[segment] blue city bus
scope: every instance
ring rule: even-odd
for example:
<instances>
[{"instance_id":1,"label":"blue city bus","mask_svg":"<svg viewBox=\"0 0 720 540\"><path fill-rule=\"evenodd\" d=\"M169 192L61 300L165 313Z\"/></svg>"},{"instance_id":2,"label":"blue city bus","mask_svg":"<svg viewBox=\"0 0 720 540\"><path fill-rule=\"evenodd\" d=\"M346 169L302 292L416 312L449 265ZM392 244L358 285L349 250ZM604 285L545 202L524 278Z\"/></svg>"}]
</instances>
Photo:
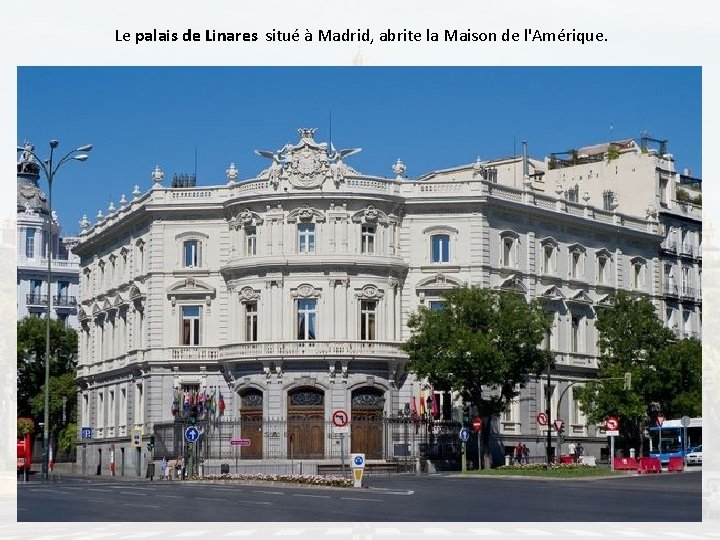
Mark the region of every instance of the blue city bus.
<instances>
[{"instance_id":1,"label":"blue city bus","mask_svg":"<svg viewBox=\"0 0 720 540\"><path fill-rule=\"evenodd\" d=\"M683 457L693 448L702 444L702 418L691 418L687 428L683 428L679 419L663 421L662 426L653 426L649 428L650 446L649 457L659 457L662 464L668 463L671 457ZM686 433L687 440L683 440Z\"/></svg>"}]
</instances>

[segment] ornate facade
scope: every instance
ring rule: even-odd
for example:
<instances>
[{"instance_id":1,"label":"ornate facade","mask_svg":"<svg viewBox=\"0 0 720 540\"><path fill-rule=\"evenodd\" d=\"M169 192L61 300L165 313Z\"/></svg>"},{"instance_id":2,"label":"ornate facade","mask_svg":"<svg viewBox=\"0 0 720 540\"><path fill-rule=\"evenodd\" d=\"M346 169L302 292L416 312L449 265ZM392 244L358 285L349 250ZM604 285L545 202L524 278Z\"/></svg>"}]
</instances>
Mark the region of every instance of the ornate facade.
<instances>
[{"instance_id":1,"label":"ornate facade","mask_svg":"<svg viewBox=\"0 0 720 540\"><path fill-rule=\"evenodd\" d=\"M339 150L314 140L314 129L301 129L299 143L257 153L272 163L254 178L243 179L233 163L227 170L227 182L213 187L167 188L159 166L152 174L153 186L93 225L85 220L76 251L81 258L79 424L92 428L92 438L82 440L97 451L86 456L94 465L113 444L139 473L146 454L130 440L140 433L144 442L163 425L173 422L188 393L210 410L210 396L222 397L222 417L237 421L240 436L250 441L242 459L301 459L332 462L337 456L331 419L335 410L347 411L350 420L348 449L381 460L398 456L397 440L372 419L402 416L419 402L421 413L431 389L406 371L407 356L398 347L408 335L407 317L421 306L441 308L443 292L461 283L516 290L531 298L543 298L555 321L544 345L557 353L550 389L534 379L492 427L499 436L498 456L522 439L535 455L543 455L545 429L535 419L550 399L553 418L564 418L569 439L582 440L588 452L599 455L607 443L601 429L586 422L569 389L559 404L557 399L569 382L591 378L597 367L595 316L620 288L649 296L660 309L664 304L661 253L664 232L658 214L644 213L647 204L657 204L654 186L644 193L643 213L622 213L622 203L606 210L590 196L571 201L561 181L547 181L557 172L545 162L523 158L481 161L408 180L401 159L393 165L393 179L362 174L343 161L360 149ZM438 408L433 420L451 420L452 394L437 394ZM402 454L419 455L418 445L402 449Z\"/></svg>"},{"instance_id":2,"label":"ornate facade","mask_svg":"<svg viewBox=\"0 0 720 540\"><path fill-rule=\"evenodd\" d=\"M28 152L24 152L17 164L17 315L19 319L29 316L44 317L47 310L47 295L52 294L51 317L59 320L69 327L77 329L77 301L79 294L79 258L70 251L78 239L72 238L64 238L60 236L61 228L55 211L50 217L48 202L45 194L39 189L40 168ZM52 275L53 281L48 287L47 278L47 234L49 221L51 223Z\"/></svg>"}]
</instances>

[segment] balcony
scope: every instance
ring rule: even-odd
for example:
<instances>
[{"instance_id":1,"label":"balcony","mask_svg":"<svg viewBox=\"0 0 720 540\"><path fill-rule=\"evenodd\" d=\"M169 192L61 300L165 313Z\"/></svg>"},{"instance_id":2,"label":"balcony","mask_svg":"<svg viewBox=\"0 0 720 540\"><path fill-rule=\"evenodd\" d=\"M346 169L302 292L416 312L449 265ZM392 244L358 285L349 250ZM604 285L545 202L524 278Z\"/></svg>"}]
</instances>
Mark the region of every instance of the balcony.
<instances>
[{"instance_id":1,"label":"balcony","mask_svg":"<svg viewBox=\"0 0 720 540\"><path fill-rule=\"evenodd\" d=\"M667 241L661 244L661 250L664 252L673 254L677 254L677 250L678 246L677 242L673 241Z\"/></svg>"},{"instance_id":2,"label":"balcony","mask_svg":"<svg viewBox=\"0 0 720 540\"><path fill-rule=\"evenodd\" d=\"M26 294L26 306L47 306L48 296L40 294Z\"/></svg>"},{"instance_id":3,"label":"balcony","mask_svg":"<svg viewBox=\"0 0 720 540\"><path fill-rule=\"evenodd\" d=\"M52 302L54 307L58 307L77 308L77 300L75 296L59 295L61 296L54 296Z\"/></svg>"},{"instance_id":4,"label":"balcony","mask_svg":"<svg viewBox=\"0 0 720 540\"><path fill-rule=\"evenodd\" d=\"M675 283L671 283L665 282L667 283L663 283L663 294L666 296L674 297L678 297L679 295L678 288L676 284Z\"/></svg>"},{"instance_id":5,"label":"balcony","mask_svg":"<svg viewBox=\"0 0 720 540\"><path fill-rule=\"evenodd\" d=\"M400 342L366 341L322 341L311 340L307 341L253 342L230 345L222 348L222 359L227 360L245 359L314 357L353 358L396 358L407 359L407 355L399 349Z\"/></svg>"}]
</instances>

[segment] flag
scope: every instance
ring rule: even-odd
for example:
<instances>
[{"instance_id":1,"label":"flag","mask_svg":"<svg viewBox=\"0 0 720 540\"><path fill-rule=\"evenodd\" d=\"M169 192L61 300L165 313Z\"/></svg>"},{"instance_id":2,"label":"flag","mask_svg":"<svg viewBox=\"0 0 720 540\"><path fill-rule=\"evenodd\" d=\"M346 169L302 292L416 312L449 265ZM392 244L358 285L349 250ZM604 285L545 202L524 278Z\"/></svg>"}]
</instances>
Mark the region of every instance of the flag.
<instances>
[{"instance_id":1,"label":"flag","mask_svg":"<svg viewBox=\"0 0 720 540\"><path fill-rule=\"evenodd\" d=\"M417 407L416 398L414 395L412 398L412 404L411 408L413 415L417 415L418 411Z\"/></svg>"},{"instance_id":2,"label":"flag","mask_svg":"<svg viewBox=\"0 0 720 540\"><path fill-rule=\"evenodd\" d=\"M438 418L439 416L439 407L437 394L434 392L434 388L432 387L431 386L432 412L433 417Z\"/></svg>"},{"instance_id":3,"label":"flag","mask_svg":"<svg viewBox=\"0 0 720 540\"><path fill-rule=\"evenodd\" d=\"M223 415L225 408L225 404L222 392L220 392L219 397L219 403L218 405L219 415Z\"/></svg>"},{"instance_id":4,"label":"flag","mask_svg":"<svg viewBox=\"0 0 720 540\"><path fill-rule=\"evenodd\" d=\"M425 399L424 392L421 388L420 392L420 396L419 400L420 406L420 415L422 415L426 414L426 404Z\"/></svg>"},{"instance_id":5,"label":"flag","mask_svg":"<svg viewBox=\"0 0 720 540\"><path fill-rule=\"evenodd\" d=\"M189 409L190 405L190 395L188 390L185 390L183 394L183 409L186 413Z\"/></svg>"},{"instance_id":6,"label":"flag","mask_svg":"<svg viewBox=\"0 0 720 540\"><path fill-rule=\"evenodd\" d=\"M171 412L173 416L176 416L179 410L179 392L180 391L176 390L173 395L173 399L171 407Z\"/></svg>"},{"instance_id":7,"label":"flag","mask_svg":"<svg viewBox=\"0 0 720 540\"><path fill-rule=\"evenodd\" d=\"M210 402L209 409L211 414L215 416L217 408L216 399L216 391L217 390L213 389L213 393L211 397Z\"/></svg>"}]
</instances>

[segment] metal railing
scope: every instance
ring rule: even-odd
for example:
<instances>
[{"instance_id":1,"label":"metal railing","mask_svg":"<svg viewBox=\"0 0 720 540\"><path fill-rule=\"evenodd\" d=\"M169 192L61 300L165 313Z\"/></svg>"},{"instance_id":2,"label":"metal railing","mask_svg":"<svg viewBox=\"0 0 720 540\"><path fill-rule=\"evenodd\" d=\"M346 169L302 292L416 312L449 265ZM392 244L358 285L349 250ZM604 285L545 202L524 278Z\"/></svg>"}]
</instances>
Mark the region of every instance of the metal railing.
<instances>
[{"instance_id":1,"label":"metal railing","mask_svg":"<svg viewBox=\"0 0 720 540\"><path fill-rule=\"evenodd\" d=\"M26 305L39 305L46 306L47 304L48 296L43 294L26 294Z\"/></svg>"}]
</instances>

